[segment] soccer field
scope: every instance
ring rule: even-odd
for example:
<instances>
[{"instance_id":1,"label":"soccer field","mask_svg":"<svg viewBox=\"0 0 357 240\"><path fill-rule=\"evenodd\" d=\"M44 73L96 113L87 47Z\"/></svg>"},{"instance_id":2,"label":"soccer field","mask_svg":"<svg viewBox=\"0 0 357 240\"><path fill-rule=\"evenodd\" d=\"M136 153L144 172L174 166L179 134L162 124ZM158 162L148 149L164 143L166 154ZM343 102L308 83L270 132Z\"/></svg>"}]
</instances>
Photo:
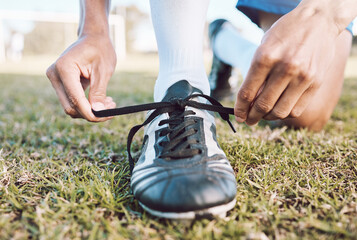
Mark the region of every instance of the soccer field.
<instances>
[{"instance_id":1,"label":"soccer field","mask_svg":"<svg viewBox=\"0 0 357 240\"><path fill-rule=\"evenodd\" d=\"M109 122L95 124L69 118L64 113L46 76L39 71L43 66L28 67L22 72L11 65L0 67L0 136L0 239L119 239L235 239L239 237L246 239L357 239L357 77L348 76L338 105L324 131L320 133L312 133L305 130L291 130L284 128L270 129L266 123L253 127L234 123L238 133L232 133L228 125L217 118L218 140L235 170L238 187L236 207L223 219L205 219L192 222L175 222L154 218L144 212L130 193L129 184L130 177L126 149L126 140L129 129L144 120L145 113L117 117ZM118 106L124 106L151 102L158 62L146 64L147 58L134 59L131 63L122 64L110 83L107 94L113 97ZM132 151L138 156L143 135L139 133L134 139ZM223 102L227 106L233 106L234 102Z\"/></svg>"}]
</instances>

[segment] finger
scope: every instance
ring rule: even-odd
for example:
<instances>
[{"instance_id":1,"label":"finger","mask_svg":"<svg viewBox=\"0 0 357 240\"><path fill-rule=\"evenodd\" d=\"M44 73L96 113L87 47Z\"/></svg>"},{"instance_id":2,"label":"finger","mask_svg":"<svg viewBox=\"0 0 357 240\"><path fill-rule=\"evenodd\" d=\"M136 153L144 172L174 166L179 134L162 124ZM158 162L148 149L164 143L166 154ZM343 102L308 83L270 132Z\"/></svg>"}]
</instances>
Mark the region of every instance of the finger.
<instances>
[{"instance_id":1,"label":"finger","mask_svg":"<svg viewBox=\"0 0 357 240\"><path fill-rule=\"evenodd\" d=\"M289 85L280 98L272 110L265 116L264 115L264 119L268 120L272 120L283 119L287 118L295 105L306 89L306 86L297 84L293 82L289 84Z\"/></svg>"},{"instance_id":2,"label":"finger","mask_svg":"<svg viewBox=\"0 0 357 240\"><path fill-rule=\"evenodd\" d=\"M71 105L69 101L64 88L55 69L54 65L52 65L47 69L46 74L55 90L61 104L66 114L72 117L73 118L80 118L81 116L76 109L72 106Z\"/></svg>"},{"instance_id":3,"label":"finger","mask_svg":"<svg viewBox=\"0 0 357 240\"><path fill-rule=\"evenodd\" d=\"M105 109L112 109L116 107L116 104L111 97L106 97L105 104ZM114 117L109 117L107 118L111 119Z\"/></svg>"},{"instance_id":4,"label":"finger","mask_svg":"<svg viewBox=\"0 0 357 240\"><path fill-rule=\"evenodd\" d=\"M106 97L105 102L106 109L110 108L108 107L110 106L114 105L112 104L116 105L112 98L113 97Z\"/></svg>"},{"instance_id":5,"label":"finger","mask_svg":"<svg viewBox=\"0 0 357 240\"><path fill-rule=\"evenodd\" d=\"M294 106L289 115L289 117L294 118L300 117L304 112L315 95L319 88L312 86L305 91Z\"/></svg>"},{"instance_id":6,"label":"finger","mask_svg":"<svg viewBox=\"0 0 357 240\"><path fill-rule=\"evenodd\" d=\"M267 56L258 50L254 58L246 79L243 83L237 95L237 99L234 110L235 115L238 122L244 122L247 118L249 111L251 105L257 95L258 91L266 80L272 67L275 63L268 58Z\"/></svg>"},{"instance_id":7,"label":"finger","mask_svg":"<svg viewBox=\"0 0 357 240\"><path fill-rule=\"evenodd\" d=\"M81 116L89 121L96 122L105 121L105 118L99 118L95 117L91 110L91 106L88 101L85 95L82 85L80 81L80 72L78 68L74 68L61 61L56 64L56 69L61 80L66 93L68 97L69 101L79 113Z\"/></svg>"},{"instance_id":8,"label":"finger","mask_svg":"<svg viewBox=\"0 0 357 240\"><path fill-rule=\"evenodd\" d=\"M89 101L93 109L98 111L100 110L104 110L105 108L105 103L107 99L106 95L107 85L110 79L111 76L112 75L106 72L104 67L101 68L95 68L91 74L91 79L89 93Z\"/></svg>"},{"instance_id":9,"label":"finger","mask_svg":"<svg viewBox=\"0 0 357 240\"><path fill-rule=\"evenodd\" d=\"M292 117L296 117L296 114L301 114L300 111L301 109L297 107L293 112L293 110L296 104L299 102L303 95L305 95L302 100L304 101L300 103L304 105L298 105L304 109L306 108L305 102L312 97L316 88L317 90L316 83L312 85L312 81L314 78L312 74L314 71L310 70L309 74L302 72L292 81L289 84L289 85L280 98L270 113L263 118L269 120L284 119L288 117L288 116Z\"/></svg>"},{"instance_id":10,"label":"finger","mask_svg":"<svg viewBox=\"0 0 357 240\"><path fill-rule=\"evenodd\" d=\"M109 102L111 103L106 103L105 107L107 108L105 109L111 109L116 107L116 104L113 102Z\"/></svg>"},{"instance_id":11,"label":"finger","mask_svg":"<svg viewBox=\"0 0 357 240\"><path fill-rule=\"evenodd\" d=\"M274 68L272 73L268 79L264 88L252 105L247 118L246 121L248 125L253 125L257 123L260 119L271 111L280 98L287 87L290 81L291 81L292 75L286 73L284 64L280 64L280 65Z\"/></svg>"}]
</instances>

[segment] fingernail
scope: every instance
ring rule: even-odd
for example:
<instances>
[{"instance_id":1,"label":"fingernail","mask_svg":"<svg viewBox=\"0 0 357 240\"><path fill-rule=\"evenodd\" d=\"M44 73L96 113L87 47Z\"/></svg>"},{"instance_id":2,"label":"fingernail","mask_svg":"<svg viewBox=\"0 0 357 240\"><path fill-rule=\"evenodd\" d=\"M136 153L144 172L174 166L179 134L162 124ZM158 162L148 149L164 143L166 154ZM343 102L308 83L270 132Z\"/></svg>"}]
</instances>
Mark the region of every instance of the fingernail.
<instances>
[{"instance_id":1,"label":"fingernail","mask_svg":"<svg viewBox=\"0 0 357 240\"><path fill-rule=\"evenodd\" d=\"M104 104L100 102L96 102L92 104L92 106L93 110L98 111L106 109L105 108Z\"/></svg>"},{"instance_id":2,"label":"fingernail","mask_svg":"<svg viewBox=\"0 0 357 240\"><path fill-rule=\"evenodd\" d=\"M242 123L246 120L240 117L236 117L236 121L240 123Z\"/></svg>"}]
</instances>

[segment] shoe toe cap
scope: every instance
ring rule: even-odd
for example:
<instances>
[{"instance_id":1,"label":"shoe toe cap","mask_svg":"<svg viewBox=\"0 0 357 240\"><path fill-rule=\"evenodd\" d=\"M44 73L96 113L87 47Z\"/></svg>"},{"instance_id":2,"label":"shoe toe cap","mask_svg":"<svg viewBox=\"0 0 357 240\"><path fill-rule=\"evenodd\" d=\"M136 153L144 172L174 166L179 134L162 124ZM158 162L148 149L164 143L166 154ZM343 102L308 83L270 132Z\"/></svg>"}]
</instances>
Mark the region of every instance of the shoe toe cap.
<instances>
[{"instance_id":1,"label":"shoe toe cap","mask_svg":"<svg viewBox=\"0 0 357 240\"><path fill-rule=\"evenodd\" d=\"M210 172L203 171L186 173L181 171L181 172L172 173L160 179L156 178L151 181L147 181L146 187L140 191L134 191L136 198L144 205L154 210L165 212L185 212L206 209L208 208L225 204L233 200L236 194L236 183L234 175L232 173Z\"/></svg>"}]
</instances>

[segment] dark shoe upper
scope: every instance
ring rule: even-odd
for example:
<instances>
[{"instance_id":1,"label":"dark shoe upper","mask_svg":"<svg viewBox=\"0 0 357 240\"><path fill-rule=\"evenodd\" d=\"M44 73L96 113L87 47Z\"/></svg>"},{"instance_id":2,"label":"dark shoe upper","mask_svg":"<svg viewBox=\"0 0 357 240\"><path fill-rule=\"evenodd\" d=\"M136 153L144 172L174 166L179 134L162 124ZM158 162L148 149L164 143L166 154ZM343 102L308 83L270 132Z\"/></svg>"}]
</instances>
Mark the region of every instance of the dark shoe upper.
<instances>
[{"instance_id":1,"label":"dark shoe upper","mask_svg":"<svg viewBox=\"0 0 357 240\"><path fill-rule=\"evenodd\" d=\"M217 34L221 29L222 25L228 22L226 19L217 19L215 20L209 24L209 28L208 30L209 38L212 45L212 40L213 42Z\"/></svg>"},{"instance_id":2,"label":"dark shoe upper","mask_svg":"<svg viewBox=\"0 0 357 240\"><path fill-rule=\"evenodd\" d=\"M211 96L218 100L222 100L225 97L231 95L231 87L229 83L229 79L232 74L232 66L223 62L218 58L213 51L213 59L211 69L209 76L209 80L211 91ZM224 19L218 19L214 21L209 25L209 37L212 49L214 52L213 46L216 36L222 28L223 24L227 23L228 21Z\"/></svg>"},{"instance_id":3,"label":"dark shoe upper","mask_svg":"<svg viewBox=\"0 0 357 240\"><path fill-rule=\"evenodd\" d=\"M141 155L133 170L131 184L134 195L140 203L153 210L165 212L184 212L204 209L225 204L234 200L236 193L236 182L234 173L224 153L217 143L214 116L208 111L186 106L182 109L171 113L165 113L158 116L146 126L143 146ZM199 89L193 88L187 81L183 80L173 85L168 89L163 101L171 101L175 99L182 99L195 93L202 93ZM195 101L206 103L201 97L197 97Z\"/></svg>"}]
</instances>

